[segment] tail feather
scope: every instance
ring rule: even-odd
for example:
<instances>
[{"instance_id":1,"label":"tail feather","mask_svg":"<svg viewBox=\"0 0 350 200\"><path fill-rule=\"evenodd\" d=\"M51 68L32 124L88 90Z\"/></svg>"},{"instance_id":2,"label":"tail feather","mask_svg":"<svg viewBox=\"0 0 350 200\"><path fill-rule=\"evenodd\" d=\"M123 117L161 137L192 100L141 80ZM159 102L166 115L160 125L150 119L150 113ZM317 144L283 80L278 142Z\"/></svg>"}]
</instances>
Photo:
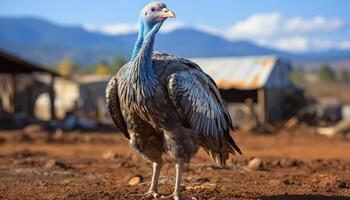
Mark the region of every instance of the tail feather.
<instances>
[{"instance_id":1,"label":"tail feather","mask_svg":"<svg viewBox=\"0 0 350 200\"><path fill-rule=\"evenodd\" d=\"M201 145L210 157L211 156L216 163L219 167L225 167L226 165L226 161L229 157L229 153L233 154L234 156L236 152L237 152L242 155L242 152L238 146L230 135L228 131L225 135L225 137L223 147L219 148L214 148L206 142L208 141L202 141Z\"/></svg>"},{"instance_id":2,"label":"tail feather","mask_svg":"<svg viewBox=\"0 0 350 200\"><path fill-rule=\"evenodd\" d=\"M206 150L206 151L213 159L218 166L223 168L224 167L226 166L226 161L229 157L228 153L218 153L211 150Z\"/></svg>"},{"instance_id":3,"label":"tail feather","mask_svg":"<svg viewBox=\"0 0 350 200\"><path fill-rule=\"evenodd\" d=\"M228 145L229 145L231 149L230 153L231 152L234 154L235 151L239 153L241 156L242 154L242 153L240 149L233 139L229 134L228 137Z\"/></svg>"}]
</instances>

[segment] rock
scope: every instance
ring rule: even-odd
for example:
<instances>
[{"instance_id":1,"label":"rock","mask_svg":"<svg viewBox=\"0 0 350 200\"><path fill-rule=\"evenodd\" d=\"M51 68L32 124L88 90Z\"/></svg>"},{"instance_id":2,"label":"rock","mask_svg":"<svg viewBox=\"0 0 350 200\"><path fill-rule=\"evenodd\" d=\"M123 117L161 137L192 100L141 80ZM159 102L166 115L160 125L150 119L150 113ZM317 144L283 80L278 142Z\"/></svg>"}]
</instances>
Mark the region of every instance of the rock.
<instances>
[{"instance_id":1,"label":"rock","mask_svg":"<svg viewBox=\"0 0 350 200\"><path fill-rule=\"evenodd\" d=\"M209 166L205 166L205 169L208 170L214 170L215 168L215 167L211 165Z\"/></svg>"},{"instance_id":2,"label":"rock","mask_svg":"<svg viewBox=\"0 0 350 200\"><path fill-rule=\"evenodd\" d=\"M130 186L134 186L142 182L143 181L143 177L141 175L137 175L129 179L128 183Z\"/></svg>"},{"instance_id":3,"label":"rock","mask_svg":"<svg viewBox=\"0 0 350 200\"><path fill-rule=\"evenodd\" d=\"M209 181L211 180L207 177L201 177L203 178L198 178L196 181L196 182L201 183L211 182Z\"/></svg>"},{"instance_id":4,"label":"rock","mask_svg":"<svg viewBox=\"0 0 350 200\"><path fill-rule=\"evenodd\" d=\"M263 168L263 164L262 160L258 158L253 158L255 159L250 160L248 164L248 168L252 170L261 170Z\"/></svg>"},{"instance_id":5,"label":"rock","mask_svg":"<svg viewBox=\"0 0 350 200\"><path fill-rule=\"evenodd\" d=\"M345 181L340 181L335 185L339 188L347 188L347 185Z\"/></svg>"},{"instance_id":6,"label":"rock","mask_svg":"<svg viewBox=\"0 0 350 200\"><path fill-rule=\"evenodd\" d=\"M64 163L63 162L52 159L48 161L47 161L45 165L45 168L49 169L56 168L69 169L70 167Z\"/></svg>"},{"instance_id":7,"label":"rock","mask_svg":"<svg viewBox=\"0 0 350 200\"><path fill-rule=\"evenodd\" d=\"M41 180L42 181L37 181L35 184L35 186L42 187L47 187L48 185L46 182Z\"/></svg>"},{"instance_id":8,"label":"rock","mask_svg":"<svg viewBox=\"0 0 350 200\"><path fill-rule=\"evenodd\" d=\"M67 185L71 183L72 181L70 179L66 179L62 182L66 185Z\"/></svg>"},{"instance_id":9,"label":"rock","mask_svg":"<svg viewBox=\"0 0 350 200\"><path fill-rule=\"evenodd\" d=\"M277 167L281 167L281 163L280 160L275 160L272 162L272 166Z\"/></svg>"},{"instance_id":10,"label":"rock","mask_svg":"<svg viewBox=\"0 0 350 200\"><path fill-rule=\"evenodd\" d=\"M103 153L102 157L104 157L102 158L108 160L109 159L113 159L118 157L118 154L114 152L110 151L106 151L108 152Z\"/></svg>"},{"instance_id":11,"label":"rock","mask_svg":"<svg viewBox=\"0 0 350 200\"><path fill-rule=\"evenodd\" d=\"M294 159L290 160L291 159L281 159L280 163L282 167L297 167L303 165L303 161Z\"/></svg>"},{"instance_id":12,"label":"rock","mask_svg":"<svg viewBox=\"0 0 350 200\"><path fill-rule=\"evenodd\" d=\"M326 187L324 190L327 192L332 192L332 188L330 187Z\"/></svg>"},{"instance_id":13,"label":"rock","mask_svg":"<svg viewBox=\"0 0 350 200\"><path fill-rule=\"evenodd\" d=\"M37 133L42 131L43 129L43 127L39 125L33 124L34 125L29 125L24 128L23 129L23 133L29 134L32 133Z\"/></svg>"},{"instance_id":14,"label":"rock","mask_svg":"<svg viewBox=\"0 0 350 200\"><path fill-rule=\"evenodd\" d=\"M293 159L291 162L291 166L294 167L300 166L304 163L301 161Z\"/></svg>"},{"instance_id":15,"label":"rock","mask_svg":"<svg viewBox=\"0 0 350 200\"><path fill-rule=\"evenodd\" d=\"M284 179L283 181L282 179L282 183L284 183L286 185L290 185L291 183L292 182L288 179Z\"/></svg>"},{"instance_id":16,"label":"rock","mask_svg":"<svg viewBox=\"0 0 350 200\"><path fill-rule=\"evenodd\" d=\"M63 136L63 131L60 129L56 129L56 130L52 136L52 139L56 141L63 141L64 137Z\"/></svg>"},{"instance_id":17,"label":"rock","mask_svg":"<svg viewBox=\"0 0 350 200\"><path fill-rule=\"evenodd\" d=\"M299 122L298 118L294 116L295 117L290 118L285 125L286 128L289 129L290 129L296 126Z\"/></svg>"},{"instance_id":18,"label":"rock","mask_svg":"<svg viewBox=\"0 0 350 200\"><path fill-rule=\"evenodd\" d=\"M47 161L47 163L45 164L45 168L50 168L48 169L54 168L56 164L56 160L51 160Z\"/></svg>"}]
</instances>

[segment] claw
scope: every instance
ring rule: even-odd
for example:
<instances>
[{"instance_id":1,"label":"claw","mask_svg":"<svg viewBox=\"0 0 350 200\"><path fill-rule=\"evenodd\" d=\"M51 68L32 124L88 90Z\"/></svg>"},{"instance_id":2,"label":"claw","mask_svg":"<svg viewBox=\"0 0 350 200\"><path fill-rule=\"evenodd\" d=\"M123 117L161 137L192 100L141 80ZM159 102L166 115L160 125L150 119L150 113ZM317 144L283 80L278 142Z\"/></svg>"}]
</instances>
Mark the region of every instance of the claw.
<instances>
[{"instance_id":1,"label":"claw","mask_svg":"<svg viewBox=\"0 0 350 200\"><path fill-rule=\"evenodd\" d=\"M173 192L173 194L166 196L161 196L161 199L166 200L174 199L175 200L180 200L181 199L179 194L174 194Z\"/></svg>"},{"instance_id":2,"label":"claw","mask_svg":"<svg viewBox=\"0 0 350 200\"><path fill-rule=\"evenodd\" d=\"M158 199L159 197L159 193L156 191L149 191L144 194L131 194L130 197L137 198L145 199L149 199L153 198Z\"/></svg>"},{"instance_id":3,"label":"claw","mask_svg":"<svg viewBox=\"0 0 350 200\"><path fill-rule=\"evenodd\" d=\"M163 200L168 200L172 199L177 200L198 200L194 197L185 197L180 194L176 193L173 193L167 196L161 196L160 198Z\"/></svg>"}]
</instances>

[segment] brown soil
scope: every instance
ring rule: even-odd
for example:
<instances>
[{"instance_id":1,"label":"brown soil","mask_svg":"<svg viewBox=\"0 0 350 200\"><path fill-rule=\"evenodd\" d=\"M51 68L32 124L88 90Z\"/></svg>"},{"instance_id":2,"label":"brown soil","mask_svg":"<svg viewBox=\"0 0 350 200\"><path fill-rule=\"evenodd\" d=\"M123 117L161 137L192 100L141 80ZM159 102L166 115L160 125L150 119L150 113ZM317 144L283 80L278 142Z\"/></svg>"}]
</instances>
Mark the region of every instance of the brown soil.
<instances>
[{"instance_id":1,"label":"brown soil","mask_svg":"<svg viewBox=\"0 0 350 200\"><path fill-rule=\"evenodd\" d=\"M291 131L282 131L275 135L256 135L249 133L238 132L234 134L237 142L245 154L231 159L227 168L223 169L218 169L202 149L192 160L191 164L185 169L183 193L188 196L192 196L198 199L350 199L350 141L342 138L327 138L314 135L310 129L301 127ZM131 199L130 194L146 192L150 182L151 166L130 149L125 139L119 134L98 133L88 134L76 132L50 135L44 131L24 134L20 131L1 131L0 136L0 199ZM174 164L168 156L164 156L165 160L160 179L160 192L170 194L173 188L174 170ZM247 166L252 157L261 159L262 163L258 170L251 170ZM139 175L141 183L131 186L127 184L130 179Z\"/></svg>"}]
</instances>

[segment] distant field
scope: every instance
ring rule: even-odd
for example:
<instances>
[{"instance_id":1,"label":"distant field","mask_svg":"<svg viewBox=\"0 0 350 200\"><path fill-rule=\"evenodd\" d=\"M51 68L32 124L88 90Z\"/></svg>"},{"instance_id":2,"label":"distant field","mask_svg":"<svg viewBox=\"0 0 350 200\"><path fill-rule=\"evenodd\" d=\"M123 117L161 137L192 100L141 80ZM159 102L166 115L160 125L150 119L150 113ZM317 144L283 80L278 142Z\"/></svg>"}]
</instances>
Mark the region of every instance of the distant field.
<instances>
[{"instance_id":1,"label":"distant field","mask_svg":"<svg viewBox=\"0 0 350 200\"><path fill-rule=\"evenodd\" d=\"M304 86L308 94L312 95L312 96L317 98L326 97L335 97L339 99L342 103L346 104L350 104L350 83L309 83Z\"/></svg>"}]
</instances>

